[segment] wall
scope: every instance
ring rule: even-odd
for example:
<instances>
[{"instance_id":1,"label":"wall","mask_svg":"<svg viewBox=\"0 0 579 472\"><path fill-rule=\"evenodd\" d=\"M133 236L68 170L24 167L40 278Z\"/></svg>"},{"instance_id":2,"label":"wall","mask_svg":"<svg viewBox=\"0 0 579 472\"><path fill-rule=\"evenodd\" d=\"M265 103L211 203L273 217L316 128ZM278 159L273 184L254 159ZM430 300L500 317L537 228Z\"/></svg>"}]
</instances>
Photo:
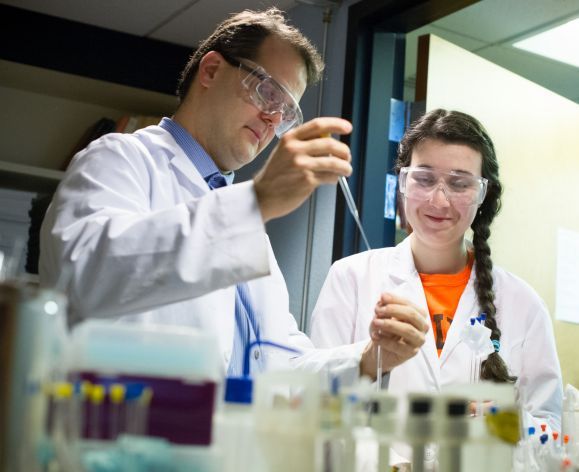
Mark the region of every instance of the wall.
<instances>
[{"instance_id":1,"label":"wall","mask_svg":"<svg viewBox=\"0 0 579 472\"><path fill-rule=\"evenodd\" d=\"M533 286L544 300L553 315L555 308L556 237L559 226L579 232L579 220L577 210L579 206L579 188L576 182L579 171L579 105L513 73L439 38L431 36L428 69L427 111L439 107L461 110L478 117L488 130L495 144L500 164L501 179L504 186L503 208L493 225L490 243L494 262L521 277ZM576 345L579 334L579 325L554 321L555 333L565 381L579 386L579 366L576 362L579 351Z\"/></svg>"}]
</instances>

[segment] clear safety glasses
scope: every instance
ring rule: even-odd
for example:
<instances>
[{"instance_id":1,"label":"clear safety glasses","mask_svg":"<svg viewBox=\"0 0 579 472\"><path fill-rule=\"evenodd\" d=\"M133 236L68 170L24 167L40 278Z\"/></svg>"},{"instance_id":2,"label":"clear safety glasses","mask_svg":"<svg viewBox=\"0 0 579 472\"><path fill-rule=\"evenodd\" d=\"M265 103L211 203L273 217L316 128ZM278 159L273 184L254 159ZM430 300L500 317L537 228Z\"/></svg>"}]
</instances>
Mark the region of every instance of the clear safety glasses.
<instances>
[{"instance_id":1,"label":"clear safety glasses","mask_svg":"<svg viewBox=\"0 0 579 472\"><path fill-rule=\"evenodd\" d=\"M434 194L438 189L442 189L448 201L454 205L462 207L474 205L480 206L484 200L486 194L488 181L484 178L458 172L444 172L428 168L416 167L404 167L400 169L399 180L399 184L400 192L407 198L415 200L428 201L433 198Z\"/></svg>"},{"instance_id":2,"label":"clear safety glasses","mask_svg":"<svg viewBox=\"0 0 579 472\"><path fill-rule=\"evenodd\" d=\"M279 113L281 118L280 122L275 126L275 132L278 138L291 129L303 123L303 116L297 100L293 96L286 88L277 82L260 66L246 59L242 62L226 54L220 53L227 62L231 65L238 68L243 74L242 85L247 92L252 104L256 106L261 112L272 115Z\"/></svg>"}]
</instances>

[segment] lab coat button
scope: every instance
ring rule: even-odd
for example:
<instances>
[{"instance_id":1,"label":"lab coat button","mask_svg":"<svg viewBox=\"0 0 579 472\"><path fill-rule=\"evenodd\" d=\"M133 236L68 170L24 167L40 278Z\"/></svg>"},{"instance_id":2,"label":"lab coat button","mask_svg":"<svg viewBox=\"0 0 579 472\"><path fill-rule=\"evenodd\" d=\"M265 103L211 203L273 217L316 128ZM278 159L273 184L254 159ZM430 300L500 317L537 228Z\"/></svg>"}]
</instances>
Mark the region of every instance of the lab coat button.
<instances>
[{"instance_id":1,"label":"lab coat button","mask_svg":"<svg viewBox=\"0 0 579 472\"><path fill-rule=\"evenodd\" d=\"M257 350L254 351L254 356L255 360L258 360L260 356L260 352Z\"/></svg>"}]
</instances>

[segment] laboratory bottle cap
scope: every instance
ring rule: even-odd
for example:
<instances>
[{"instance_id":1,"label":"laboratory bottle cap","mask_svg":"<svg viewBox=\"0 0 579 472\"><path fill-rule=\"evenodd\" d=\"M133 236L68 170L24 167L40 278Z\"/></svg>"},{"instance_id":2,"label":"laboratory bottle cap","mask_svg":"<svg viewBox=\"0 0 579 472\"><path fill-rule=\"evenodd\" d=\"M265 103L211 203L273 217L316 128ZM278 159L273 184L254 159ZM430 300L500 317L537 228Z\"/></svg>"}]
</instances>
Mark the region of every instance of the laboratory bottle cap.
<instances>
[{"instance_id":1,"label":"laboratory bottle cap","mask_svg":"<svg viewBox=\"0 0 579 472\"><path fill-rule=\"evenodd\" d=\"M143 393L145 389L145 385L140 383L126 383L125 386L125 397L124 397L126 401L131 401L140 398Z\"/></svg>"},{"instance_id":2,"label":"laboratory bottle cap","mask_svg":"<svg viewBox=\"0 0 579 472\"><path fill-rule=\"evenodd\" d=\"M536 430L535 427L532 426L528 428L528 434L530 435L534 435Z\"/></svg>"},{"instance_id":3,"label":"laboratory bottle cap","mask_svg":"<svg viewBox=\"0 0 579 472\"><path fill-rule=\"evenodd\" d=\"M548 435L546 434L542 434L539 439L540 439L541 444L545 444L546 443L548 439Z\"/></svg>"},{"instance_id":4,"label":"laboratory bottle cap","mask_svg":"<svg viewBox=\"0 0 579 472\"><path fill-rule=\"evenodd\" d=\"M231 403L252 404L253 381L250 377L229 377L226 379L225 394L225 401Z\"/></svg>"},{"instance_id":5,"label":"laboratory bottle cap","mask_svg":"<svg viewBox=\"0 0 579 472\"><path fill-rule=\"evenodd\" d=\"M458 416L462 416L466 415L467 411L467 403L463 401L452 401L454 402L450 402L447 406L447 412L448 416L454 417Z\"/></svg>"},{"instance_id":6,"label":"laboratory bottle cap","mask_svg":"<svg viewBox=\"0 0 579 472\"><path fill-rule=\"evenodd\" d=\"M431 407L431 401L427 399L416 399L411 402L411 407L410 409L412 414L417 415L425 415L430 413Z\"/></svg>"}]
</instances>

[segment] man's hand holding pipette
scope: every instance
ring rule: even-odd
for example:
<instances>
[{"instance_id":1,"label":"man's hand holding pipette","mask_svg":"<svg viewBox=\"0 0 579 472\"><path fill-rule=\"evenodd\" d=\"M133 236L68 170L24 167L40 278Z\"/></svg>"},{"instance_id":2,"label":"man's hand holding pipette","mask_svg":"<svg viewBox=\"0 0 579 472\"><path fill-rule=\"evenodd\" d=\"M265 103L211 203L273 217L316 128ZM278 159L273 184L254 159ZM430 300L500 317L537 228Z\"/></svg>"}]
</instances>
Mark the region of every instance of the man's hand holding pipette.
<instances>
[{"instance_id":1,"label":"man's hand holding pipette","mask_svg":"<svg viewBox=\"0 0 579 472\"><path fill-rule=\"evenodd\" d=\"M254 186L259 207L264 221L286 215L301 205L318 186L325 184L336 184L340 176L348 176L352 173L350 148L344 143L331 137L330 134L344 135L351 132L352 126L349 122L340 118L328 117L320 117L312 120L286 133L280 140L264 166L254 179Z\"/></svg>"},{"instance_id":2,"label":"man's hand holding pipette","mask_svg":"<svg viewBox=\"0 0 579 472\"><path fill-rule=\"evenodd\" d=\"M382 369L384 374L389 372L397 366L416 355L425 341L425 335L429 330L428 317L424 310L414 305L405 299L388 293L382 293L375 307L375 315L370 325L370 332L371 342L365 347L360 365L361 374L375 379L377 370L377 346L381 347Z\"/></svg>"}]
</instances>

